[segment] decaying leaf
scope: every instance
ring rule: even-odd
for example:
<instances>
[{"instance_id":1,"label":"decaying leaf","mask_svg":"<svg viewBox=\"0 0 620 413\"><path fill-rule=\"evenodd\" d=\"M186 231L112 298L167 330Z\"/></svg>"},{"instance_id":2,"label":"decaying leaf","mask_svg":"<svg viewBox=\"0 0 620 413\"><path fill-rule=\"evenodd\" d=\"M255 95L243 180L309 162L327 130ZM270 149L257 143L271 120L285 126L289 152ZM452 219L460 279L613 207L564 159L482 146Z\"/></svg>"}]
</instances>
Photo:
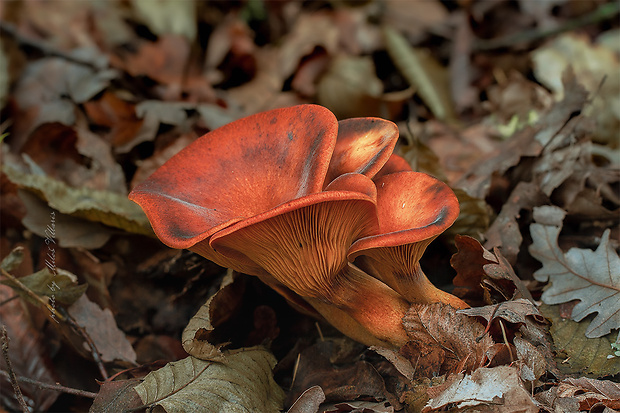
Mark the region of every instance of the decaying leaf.
<instances>
[{"instance_id":1,"label":"decaying leaf","mask_svg":"<svg viewBox=\"0 0 620 413\"><path fill-rule=\"evenodd\" d=\"M496 247L492 253L486 249L475 238L457 235L455 241L458 251L450 260L451 266L458 272L453 282L457 288L455 294L477 301L481 301L487 304L511 299L524 298L533 302L533 298L523 283L517 276L508 262Z\"/></svg>"},{"instance_id":2,"label":"decaying leaf","mask_svg":"<svg viewBox=\"0 0 620 413\"><path fill-rule=\"evenodd\" d=\"M432 398L422 412L438 411L449 404L455 404L456 409L475 408L479 411L524 412L535 413L539 411L535 402L522 385L517 368L506 366L500 366L493 368L479 368L470 375L453 375L441 386L442 390L438 396Z\"/></svg>"},{"instance_id":3,"label":"decaying leaf","mask_svg":"<svg viewBox=\"0 0 620 413\"><path fill-rule=\"evenodd\" d=\"M94 343L103 361L107 362L117 360L127 361L136 364L136 354L125 335L118 327L112 313L109 309L102 310L98 305L92 302L83 294L68 310L69 314L73 317L80 326L84 328Z\"/></svg>"},{"instance_id":4,"label":"decaying leaf","mask_svg":"<svg viewBox=\"0 0 620 413\"><path fill-rule=\"evenodd\" d=\"M599 377L616 374L620 371L620 357L608 358L612 350L612 345L617 337L614 333L598 338L587 338L585 332L588 327L585 322L578 323L561 317L559 306L542 305L540 309L544 316L553 321L550 331L557 356L557 366L560 371L566 374L584 374L590 377ZM588 319L593 318L589 315Z\"/></svg>"},{"instance_id":5,"label":"decaying leaf","mask_svg":"<svg viewBox=\"0 0 620 413\"><path fill-rule=\"evenodd\" d=\"M45 383L52 383L56 381L44 341L45 337L33 325L28 314L27 307L19 299L8 302L4 301L15 295L9 287L0 284L0 302L5 302L0 308L0 317L9 337L8 352L15 375L24 376ZM27 383L20 383L20 388L29 407L36 411L46 411L58 397L58 393ZM14 397L13 389L7 377L0 375L0 396L2 400L11 410L20 411L20 407ZM7 370L4 357L0 357L0 368L5 371Z\"/></svg>"},{"instance_id":6,"label":"decaying leaf","mask_svg":"<svg viewBox=\"0 0 620 413\"><path fill-rule=\"evenodd\" d=\"M425 50L413 48L401 34L392 27L384 26L383 32L387 50L398 69L411 85L416 88L417 92L437 118L448 122L454 121L455 117L451 96L447 71Z\"/></svg>"},{"instance_id":7,"label":"decaying leaf","mask_svg":"<svg viewBox=\"0 0 620 413\"><path fill-rule=\"evenodd\" d=\"M533 52L532 57L536 77L554 92L557 98L561 98L568 93L561 81L562 75L567 68L571 67L579 80L592 95L594 99L585 112L597 118L598 126L595 132L598 138L617 147L618 128L620 124L620 81L616 75L620 67L620 63L617 55L612 48L602 44L593 44L585 33L566 33L554 39Z\"/></svg>"},{"instance_id":8,"label":"decaying leaf","mask_svg":"<svg viewBox=\"0 0 620 413\"><path fill-rule=\"evenodd\" d=\"M458 314L465 314L471 316L483 317L488 323L497 318L501 318L513 324L524 323L527 316L535 316L542 317L535 305L527 299L520 298L515 300L502 302L494 305L490 305L482 307L476 307L463 310L458 310Z\"/></svg>"},{"instance_id":9,"label":"decaying leaf","mask_svg":"<svg viewBox=\"0 0 620 413\"><path fill-rule=\"evenodd\" d=\"M598 313L586 331L586 336L590 338L601 337L620 327L620 258L609 242L610 229L606 230L596 251L572 248L566 254L560 249L557 243L565 212L558 207L546 206L533 209L535 222L530 227L533 243L529 249L532 256L542 262L543 267L533 274L538 281L550 281L542 296L542 300L547 304L558 304L576 300L581 301L573 308L571 318L576 321L580 321L590 314Z\"/></svg>"},{"instance_id":10,"label":"decaying leaf","mask_svg":"<svg viewBox=\"0 0 620 413\"><path fill-rule=\"evenodd\" d=\"M321 387L317 385L311 387L304 391L290 408L287 413L313 413L318 412L320 406L325 400L325 395Z\"/></svg>"},{"instance_id":11,"label":"decaying leaf","mask_svg":"<svg viewBox=\"0 0 620 413\"><path fill-rule=\"evenodd\" d=\"M101 387L89 411L92 413L116 413L120 411L127 411L128 409L137 408L142 405L141 401L137 393L133 388L140 383L140 379L134 378L126 380L106 381L101 384Z\"/></svg>"},{"instance_id":12,"label":"decaying leaf","mask_svg":"<svg viewBox=\"0 0 620 413\"><path fill-rule=\"evenodd\" d=\"M528 182L519 182L511 194L499 213L486 233L486 237L485 248L490 249L494 247L501 247L502 253L510 263L515 264L523 239L517 219L519 218L523 210L530 210L534 207L548 202L547 198L541 191L538 185Z\"/></svg>"},{"instance_id":13,"label":"decaying leaf","mask_svg":"<svg viewBox=\"0 0 620 413\"><path fill-rule=\"evenodd\" d=\"M62 182L44 175L24 173L4 164L3 170L12 182L23 188L33 192L48 202L49 206L62 213L86 219L90 221L99 222L109 226L140 234L152 235L152 230L144 213L138 205L128 200L125 196L111 192L94 190L87 188L71 188Z\"/></svg>"},{"instance_id":14,"label":"decaying leaf","mask_svg":"<svg viewBox=\"0 0 620 413\"><path fill-rule=\"evenodd\" d=\"M89 221L58 212L48 206L46 203L31 192L23 189L19 189L18 194L27 210L27 214L22 221L25 227L42 238L49 240L50 232L48 227L53 218L54 227L53 236L59 247L66 248L72 248L79 247L87 249L94 249L102 247L109 240L112 235L113 231L100 223Z\"/></svg>"},{"instance_id":15,"label":"decaying leaf","mask_svg":"<svg viewBox=\"0 0 620 413\"><path fill-rule=\"evenodd\" d=\"M221 349L222 345L215 345L209 341L211 334L215 327L232 314L232 310L241 296L233 286L235 279L233 270L229 270L227 274L220 285L220 289L203 304L198 311L190 320L184 330L181 338L183 347L187 353L197 358L204 360L221 360L223 356Z\"/></svg>"},{"instance_id":16,"label":"decaying leaf","mask_svg":"<svg viewBox=\"0 0 620 413\"><path fill-rule=\"evenodd\" d=\"M233 412L280 412L284 398L284 393L273 379L272 370L276 363L274 356L264 349L257 347L226 352L224 362L205 361L190 356L182 360L170 363L161 369L147 375L142 383L134 388L145 404L163 407L166 412L210 411Z\"/></svg>"},{"instance_id":17,"label":"decaying leaf","mask_svg":"<svg viewBox=\"0 0 620 413\"><path fill-rule=\"evenodd\" d=\"M89 286L87 284L77 285L77 277L73 274L63 269L57 268L51 264L43 269L33 274L24 277L20 277L19 281L27 287L31 291L40 296L46 296L53 300L65 305L70 305L79 299ZM16 285L10 280L2 280L0 283L11 286L24 298L29 301L31 300L29 295L22 291L20 287Z\"/></svg>"},{"instance_id":18,"label":"decaying leaf","mask_svg":"<svg viewBox=\"0 0 620 413\"><path fill-rule=\"evenodd\" d=\"M416 370L416 374L428 377L452 372L467 371L472 371L484 364L486 352L493 343L492 339L485 331L484 327L474 319L458 313L453 307L440 303L428 305L413 304L403 319L403 324L410 340L401 350L401 354L407 356Z\"/></svg>"}]
</instances>

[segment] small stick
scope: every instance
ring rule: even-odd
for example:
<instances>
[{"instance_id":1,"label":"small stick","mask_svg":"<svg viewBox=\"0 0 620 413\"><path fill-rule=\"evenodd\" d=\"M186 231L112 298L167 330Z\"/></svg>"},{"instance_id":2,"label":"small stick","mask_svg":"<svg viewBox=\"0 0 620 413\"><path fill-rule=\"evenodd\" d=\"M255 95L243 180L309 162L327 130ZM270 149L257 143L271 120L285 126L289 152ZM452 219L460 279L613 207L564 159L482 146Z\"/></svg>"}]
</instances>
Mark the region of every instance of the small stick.
<instances>
[{"instance_id":1,"label":"small stick","mask_svg":"<svg viewBox=\"0 0 620 413\"><path fill-rule=\"evenodd\" d=\"M104 380L107 380L109 376L108 375L102 360L98 351L95 344L85 329L76 322L70 314L66 313L62 307L61 309L64 314L66 322L69 326L85 340L91 351L91 354Z\"/></svg>"},{"instance_id":2,"label":"small stick","mask_svg":"<svg viewBox=\"0 0 620 413\"><path fill-rule=\"evenodd\" d=\"M97 393L90 392L82 390L71 388L58 384L47 383L32 379L27 377L21 376L16 376L17 381L23 383L31 384L42 389L46 389L60 392L94 399L97 395ZM10 374L0 369L0 375L9 378Z\"/></svg>"},{"instance_id":3,"label":"small stick","mask_svg":"<svg viewBox=\"0 0 620 413\"><path fill-rule=\"evenodd\" d=\"M325 341L324 338L322 331L318 322L315 322L315 325L318 331L320 338L321 341Z\"/></svg>"},{"instance_id":4,"label":"small stick","mask_svg":"<svg viewBox=\"0 0 620 413\"><path fill-rule=\"evenodd\" d=\"M30 411L29 407L25 401L17 380L16 376L11 363L8 352L9 348L9 340L6 328L3 324L2 329L2 350L7 368L9 378L13 387L14 392L15 396L19 403L21 407L23 412L27 413Z\"/></svg>"},{"instance_id":5,"label":"small stick","mask_svg":"<svg viewBox=\"0 0 620 413\"><path fill-rule=\"evenodd\" d=\"M298 353L298 355L294 366L293 375L289 391L292 390L293 387L295 382L298 370L300 361L301 353Z\"/></svg>"},{"instance_id":6,"label":"small stick","mask_svg":"<svg viewBox=\"0 0 620 413\"><path fill-rule=\"evenodd\" d=\"M504 341L504 342L508 349L511 360L511 363L515 361L506 335L505 329L501 320L499 318L498 321L500 325Z\"/></svg>"}]
</instances>

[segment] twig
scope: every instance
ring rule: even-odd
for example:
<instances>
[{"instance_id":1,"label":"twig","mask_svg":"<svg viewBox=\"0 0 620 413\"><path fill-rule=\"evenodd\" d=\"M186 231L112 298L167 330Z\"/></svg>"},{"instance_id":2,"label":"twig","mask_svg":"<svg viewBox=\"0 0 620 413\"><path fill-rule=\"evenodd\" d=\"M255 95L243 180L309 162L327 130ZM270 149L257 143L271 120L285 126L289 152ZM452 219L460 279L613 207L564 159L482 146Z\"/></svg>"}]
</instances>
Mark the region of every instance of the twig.
<instances>
[{"instance_id":1,"label":"twig","mask_svg":"<svg viewBox=\"0 0 620 413\"><path fill-rule=\"evenodd\" d=\"M20 295L15 295L1 302L0 303L0 307L20 297L18 296Z\"/></svg>"},{"instance_id":2,"label":"twig","mask_svg":"<svg viewBox=\"0 0 620 413\"><path fill-rule=\"evenodd\" d=\"M42 389L46 389L60 392L94 399L97 395L97 393L90 392L82 390L71 388L59 384L55 384L43 382L26 377L22 376L15 376L18 382L30 384ZM0 369L0 375L8 378L10 374Z\"/></svg>"},{"instance_id":3,"label":"twig","mask_svg":"<svg viewBox=\"0 0 620 413\"><path fill-rule=\"evenodd\" d=\"M29 407L25 401L22 393L16 378L16 376L11 363L8 352L9 348L9 340L6 328L3 324L2 329L2 350L7 368L9 378L13 387L15 397L18 401L21 407L23 412L27 413L30 411Z\"/></svg>"},{"instance_id":4,"label":"twig","mask_svg":"<svg viewBox=\"0 0 620 413\"><path fill-rule=\"evenodd\" d=\"M603 5L592 12L569 21L552 29L538 29L530 30L499 38L486 40L484 39L478 39L473 43L472 51L488 51L496 49L505 48L521 43L528 43L543 39L568 31L574 30L581 27L597 23L615 17L620 11L620 3L615 1Z\"/></svg>"},{"instance_id":5,"label":"twig","mask_svg":"<svg viewBox=\"0 0 620 413\"><path fill-rule=\"evenodd\" d=\"M91 350L91 354L104 380L108 378L107 372L99 355L99 353L94 343L86 331L60 306L61 311L53 307L31 290L18 279L3 269L1 269L1 274L10 280L31 298L44 307L52 314L54 319L63 322L67 324L86 341Z\"/></svg>"},{"instance_id":6,"label":"twig","mask_svg":"<svg viewBox=\"0 0 620 413\"><path fill-rule=\"evenodd\" d=\"M62 308L61 309L62 313L64 313L65 319L67 324L77 333L85 340L91 351L91 354L104 380L107 380L109 376L108 375L102 360L98 351L95 344L85 329L76 322L75 319Z\"/></svg>"}]
</instances>

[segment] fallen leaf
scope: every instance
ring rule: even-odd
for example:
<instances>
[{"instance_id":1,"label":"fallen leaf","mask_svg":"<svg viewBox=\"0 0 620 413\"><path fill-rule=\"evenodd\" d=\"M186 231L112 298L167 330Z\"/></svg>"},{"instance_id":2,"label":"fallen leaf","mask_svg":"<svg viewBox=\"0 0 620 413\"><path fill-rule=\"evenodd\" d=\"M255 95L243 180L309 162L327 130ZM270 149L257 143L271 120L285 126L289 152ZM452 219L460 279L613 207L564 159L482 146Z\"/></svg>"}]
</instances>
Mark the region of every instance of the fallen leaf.
<instances>
[{"instance_id":1,"label":"fallen leaf","mask_svg":"<svg viewBox=\"0 0 620 413\"><path fill-rule=\"evenodd\" d=\"M523 381L527 381L534 382L533 385L539 384L538 379L547 372L547 363L543 354L531 343L519 337L515 337L513 340L516 350L518 359L521 363L520 368L520 376Z\"/></svg>"},{"instance_id":2,"label":"fallen leaf","mask_svg":"<svg viewBox=\"0 0 620 413\"><path fill-rule=\"evenodd\" d=\"M142 405L140 398L134 388L142 380L135 378L126 380L106 381L101 384L101 387L89 411L92 413L114 413L122 411L126 411L138 407Z\"/></svg>"},{"instance_id":3,"label":"fallen leaf","mask_svg":"<svg viewBox=\"0 0 620 413\"><path fill-rule=\"evenodd\" d=\"M136 364L136 354L124 333L118 327L111 311L107 308L102 310L98 305L90 301L86 295L82 295L75 303L68 308L69 313L81 327L85 329L88 334L93 341L103 361L106 362L117 360L127 361L133 364Z\"/></svg>"},{"instance_id":4,"label":"fallen leaf","mask_svg":"<svg viewBox=\"0 0 620 413\"><path fill-rule=\"evenodd\" d=\"M325 405L322 409L322 413L345 413L352 412L375 413L395 413L395 408L386 402L355 401L351 402L347 402L330 404Z\"/></svg>"},{"instance_id":5,"label":"fallen leaf","mask_svg":"<svg viewBox=\"0 0 620 413\"><path fill-rule=\"evenodd\" d=\"M512 301L507 301L492 305L481 307L475 307L457 311L458 314L465 314L469 316L475 316L484 318L489 323L490 323L497 318L501 318L513 324L523 323L524 325L527 316L535 316L542 317L536 306L530 301L524 298L520 298Z\"/></svg>"},{"instance_id":6,"label":"fallen leaf","mask_svg":"<svg viewBox=\"0 0 620 413\"><path fill-rule=\"evenodd\" d=\"M280 412L284 398L284 393L273 379L272 370L276 363L274 356L264 349L257 347L225 352L225 362L204 361L190 356L180 361L169 363L164 367L147 375L142 383L136 386L136 390L144 404L163 407L167 412L208 411L217 411Z\"/></svg>"},{"instance_id":7,"label":"fallen leaf","mask_svg":"<svg viewBox=\"0 0 620 413\"><path fill-rule=\"evenodd\" d=\"M553 321L550 330L556 354L557 367L563 374L582 374L591 377L599 377L616 374L620 371L620 357L608 358L612 349L612 345L616 339L616 335L612 333L598 338L587 338L585 332L588 327L586 322L577 323L569 319L564 319L560 315L558 306L541 305L540 310L543 315ZM589 315L588 319L593 317Z\"/></svg>"},{"instance_id":8,"label":"fallen leaf","mask_svg":"<svg viewBox=\"0 0 620 413\"><path fill-rule=\"evenodd\" d=\"M503 205L501 210L485 234L486 239L485 248L490 249L497 247L501 248L502 253L512 265L516 264L523 239L518 221L523 210L530 210L534 207L548 203L548 199L541 191L538 185L530 182L519 182Z\"/></svg>"},{"instance_id":9,"label":"fallen leaf","mask_svg":"<svg viewBox=\"0 0 620 413\"><path fill-rule=\"evenodd\" d=\"M87 188L72 188L61 182L43 175L25 173L5 164L3 170L10 180L19 186L35 193L48 202L49 206L62 213L72 215L92 221L99 222L114 227L141 234L152 235L152 230L146 216L138 205L130 201L124 196L111 192L94 190Z\"/></svg>"},{"instance_id":10,"label":"fallen leaf","mask_svg":"<svg viewBox=\"0 0 620 413\"><path fill-rule=\"evenodd\" d=\"M56 382L49 356L49 352L45 345L45 338L32 324L27 308L21 300L5 301L15 294L12 289L0 284L0 302L4 303L0 308L0 317L9 337L8 354L15 374L46 383L52 384ZM26 402L34 411L47 411L58 397L59 393L27 383L21 382L20 386ZM13 410L20 411L21 409L14 397L13 387L5 376L0 376L0 391L3 403ZM3 371L7 371L4 356L0 360L0 366Z\"/></svg>"},{"instance_id":11,"label":"fallen leaf","mask_svg":"<svg viewBox=\"0 0 620 413\"><path fill-rule=\"evenodd\" d=\"M296 379L287 397L287 404L291 404L307 389L318 384L325 393L325 403L338 403L356 400L362 396L370 397L376 400L388 400L392 406L400 407L398 399L387 391L384 379L373 365L353 355L343 360L337 359L342 351L348 351L350 340L339 341L335 340L325 340L317 343L301 352L298 365ZM352 347L359 352L359 347Z\"/></svg>"},{"instance_id":12,"label":"fallen leaf","mask_svg":"<svg viewBox=\"0 0 620 413\"><path fill-rule=\"evenodd\" d=\"M474 319L459 313L452 307L439 302L431 305L412 305L403 319L403 325L410 341L399 351L409 359L416 370L417 375L429 376L462 371L472 371L482 366L485 362L485 354L493 342L481 324ZM433 354L430 358L426 359L425 354Z\"/></svg>"},{"instance_id":13,"label":"fallen leaf","mask_svg":"<svg viewBox=\"0 0 620 413\"><path fill-rule=\"evenodd\" d=\"M54 216L54 221L55 229L53 238L58 242L58 246L65 248L72 248L79 247L87 249L96 249L102 247L110 238L113 232L108 228L98 223L89 221L61 213L51 208L42 200L30 192L20 189L18 192L20 198L27 209L27 213L22 222L26 228L44 239L48 239L49 232L47 233L50 222L50 217Z\"/></svg>"},{"instance_id":14,"label":"fallen leaf","mask_svg":"<svg viewBox=\"0 0 620 413\"><path fill-rule=\"evenodd\" d=\"M19 278L19 281L31 291L40 296L45 296L64 305L70 305L76 302L88 288L88 284L77 285L77 277L73 274L65 270L56 267L47 260L45 268L37 272L27 276ZM10 280L4 280L0 282L15 289L25 300L32 301L29 295L22 291L20 286L16 285ZM39 303L33 302L34 306Z\"/></svg>"},{"instance_id":15,"label":"fallen leaf","mask_svg":"<svg viewBox=\"0 0 620 413\"><path fill-rule=\"evenodd\" d=\"M545 206L534 208L534 223L530 227L533 243L529 249L531 255L542 263L543 267L534 273L535 280L549 283L542 296L542 300L547 304L558 304L576 300L581 300L573 309L571 318L576 321L580 321L590 314L599 313L586 329L586 337L591 338L601 337L620 327L620 258L609 242L610 229L606 230L596 251L572 248L565 254L559 247L557 242L565 212L558 207Z\"/></svg>"},{"instance_id":16,"label":"fallen leaf","mask_svg":"<svg viewBox=\"0 0 620 413\"><path fill-rule=\"evenodd\" d=\"M386 48L395 65L411 85L415 87L417 92L432 112L438 119L452 123L455 119L454 110L450 90L447 70L441 66L427 50L412 47L404 37L396 30L389 26L384 26L383 31Z\"/></svg>"},{"instance_id":17,"label":"fallen leaf","mask_svg":"<svg viewBox=\"0 0 620 413\"><path fill-rule=\"evenodd\" d=\"M236 274L233 270L228 270L227 274L222 281L220 289L205 302L191 319L183 331L181 340L183 347L187 353L194 357L204 360L220 360L223 356L221 349L222 345L215 345L210 342L212 332L216 326L222 323L232 315L234 309L238 304L242 296L239 292L239 283L235 283Z\"/></svg>"},{"instance_id":18,"label":"fallen leaf","mask_svg":"<svg viewBox=\"0 0 620 413\"><path fill-rule=\"evenodd\" d=\"M325 400L325 395L323 391L320 386L316 385L309 388L301 394L295 402L286 413L315 413L319 411L319 407Z\"/></svg>"},{"instance_id":19,"label":"fallen leaf","mask_svg":"<svg viewBox=\"0 0 620 413\"><path fill-rule=\"evenodd\" d=\"M454 375L445 383L443 392L438 396L432 398L423 410L423 412L437 411L450 404L454 403L456 408L461 409L471 407L479 411L526 412L537 413L539 410L535 402L523 386L516 368L505 366L500 366L493 368L479 368L470 375Z\"/></svg>"},{"instance_id":20,"label":"fallen leaf","mask_svg":"<svg viewBox=\"0 0 620 413\"><path fill-rule=\"evenodd\" d=\"M603 44L593 44L585 33L570 32L557 37L536 50L531 54L536 78L553 91L559 100L569 92L561 81L563 73L569 67L573 70L580 83L593 95L592 102L585 110L586 115L590 115L597 119L598 126L594 132L597 138L617 147L617 132L620 125L620 82L615 75L620 68L620 63L615 51Z\"/></svg>"},{"instance_id":21,"label":"fallen leaf","mask_svg":"<svg viewBox=\"0 0 620 413\"><path fill-rule=\"evenodd\" d=\"M494 254L487 250L475 239L471 237L456 235L455 241L458 251L450 260L450 264L458 272L453 282L457 287L455 294L489 304L495 302L519 298L525 298L533 302L533 298L523 283L516 275L510 265L498 249L494 249Z\"/></svg>"},{"instance_id":22,"label":"fallen leaf","mask_svg":"<svg viewBox=\"0 0 620 413\"><path fill-rule=\"evenodd\" d=\"M146 0L133 0L131 3L135 11L138 18L146 22L147 26L157 35L164 35L170 33L184 35L188 40L193 40L196 36L197 31L196 8L196 1L190 0L179 2L172 0L160 0L156 1Z\"/></svg>"},{"instance_id":23,"label":"fallen leaf","mask_svg":"<svg viewBox=\"0 0 620 413\"><path fill-rule=\"evenodd\" d=\"M388 360L398 371L400 373L409 380L412 381L414 378L415 371L410 361L397 352L393 350L379 347L371 346L370 349L376 352Z\"/></svg>"}]
</instances>

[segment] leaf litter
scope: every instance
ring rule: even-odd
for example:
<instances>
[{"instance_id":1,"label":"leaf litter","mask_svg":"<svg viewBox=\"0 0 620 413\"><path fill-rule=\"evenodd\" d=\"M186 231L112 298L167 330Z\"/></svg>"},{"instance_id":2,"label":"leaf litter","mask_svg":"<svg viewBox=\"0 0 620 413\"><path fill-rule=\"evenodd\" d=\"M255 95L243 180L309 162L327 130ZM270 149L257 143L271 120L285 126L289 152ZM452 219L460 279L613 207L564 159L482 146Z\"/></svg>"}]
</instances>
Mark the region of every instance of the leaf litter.
<instances>
[{"instance_id":1,"label":"leaf litter","mask_svg":"<svg viewBox=\"0 0 620 413\"><path fill-rule=\"evenodd\" d=\"M537 8L533 2L460 2L451 6L434 0L406 7L397 1L334 5L285 2L197 3L135 1L105 4L56 2L54 7L10 4L0 7L8 77L2 81L2 157L0 254L3 260L3 295L0 313L10 333L9 356L18 375L99 392L91 411L118 411L155 401L167 411L203 410L207 394L238 395L241 404L262 411L434 411L444 408L511 411L617 409L618 355L618 225L620 170L618 135L618 54L614 4L557 1ZM442 287L450 284L473 307L458 312L447 307L413 305L404 321L411 341L399 350L367 349L343 337L326 323L294 311L272 291L240 274L225 279L223 269L185 253L172 253L147 236L153 234L142 212L124 196L163 162L205 132L254 112L311 101L323 104L340 116L379 116L398 122L402 139L399 151L415 170L427 171L448 183L458 195L462 213L450 232L431 244L421 263ZM64 395L18 383L33 409L86 410L91 395ZM51 307L78 320L92 343L63 321L59 327L48 314ZM19 407L8 381L3 381L2 407ZM52 213L55 218L55 244L45 243ZM54 247L56 271L45 270L45 257ZM121 370L120 376L97 385L95 381ZM170 377L184 377L184 386L176 387ZM74 381L66 365L79 365ZM581 28L566 30L578 21L590 22ZM10 252L23 245L22 257ZM523 35L532 31L542 42ZM51 292L50 281L62 288Z\"/></svg>"}]
</instances>

